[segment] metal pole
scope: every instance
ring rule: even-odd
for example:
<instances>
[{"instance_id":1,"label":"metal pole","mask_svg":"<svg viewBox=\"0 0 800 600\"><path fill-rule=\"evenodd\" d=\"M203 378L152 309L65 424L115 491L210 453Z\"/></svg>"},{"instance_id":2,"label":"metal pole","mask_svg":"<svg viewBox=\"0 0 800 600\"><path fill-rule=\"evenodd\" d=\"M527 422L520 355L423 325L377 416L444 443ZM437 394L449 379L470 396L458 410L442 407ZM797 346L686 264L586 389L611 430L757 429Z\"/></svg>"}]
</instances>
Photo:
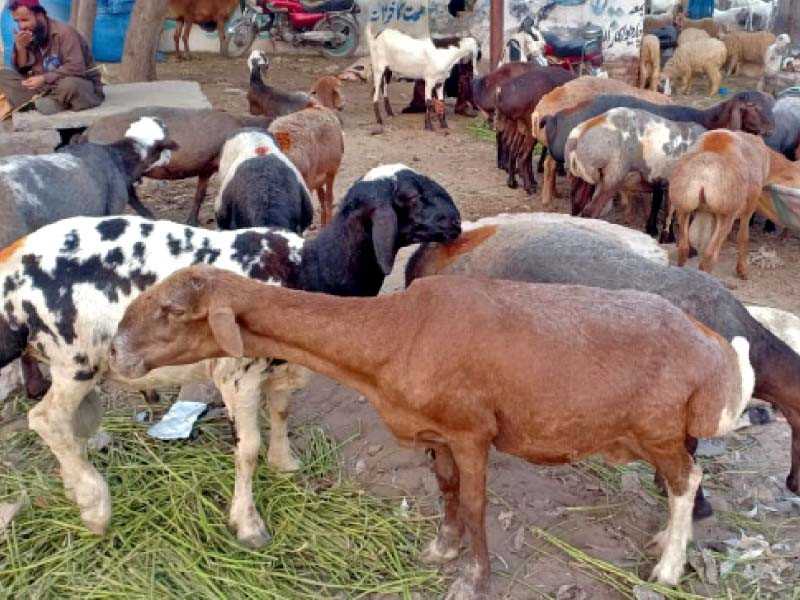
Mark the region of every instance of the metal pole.
<instances>
[{"instance_id":1,"label":"metal pole","mask_svg":"<svg viewBox=\"0 0 800 600\"><path fill-rule=\"evenodd\" d=\"M490 69L495 69L499 61L503 48L504 38L503 40L504 22L504 0L490 0Z\"/></svg>"}]
</instances>

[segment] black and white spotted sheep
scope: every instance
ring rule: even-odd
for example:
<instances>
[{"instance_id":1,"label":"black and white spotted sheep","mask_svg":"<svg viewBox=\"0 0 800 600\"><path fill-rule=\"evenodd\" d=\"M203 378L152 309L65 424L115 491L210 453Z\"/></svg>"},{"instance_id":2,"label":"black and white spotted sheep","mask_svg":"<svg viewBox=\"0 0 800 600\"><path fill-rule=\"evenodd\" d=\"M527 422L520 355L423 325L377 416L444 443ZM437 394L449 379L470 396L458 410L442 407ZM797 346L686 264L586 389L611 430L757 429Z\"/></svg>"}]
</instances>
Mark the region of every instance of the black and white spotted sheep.
<instances>
[{"instance_id":1,"label":"black and white spotted sheep","mask_svg":"<svg viewBox=\"0 0 800 600\"><path fill-rule=\"evenodd\" d=\"M268 462L282 470L297 469L287 438L287 407L290 391L304 385L306 372L300 367L261 360L219 358L185 366L157 369L141 380L124 380L108 370L108 345L127 306L143 290L183 267L197 263L211 264L272 284L350 296L375 296L392 267L397 249L415 242L454 240L460 233L460 215L450 195L434 181L401 165L379 166L352 186L328 227L310 241L280 229L214 231L137 217L71 218L47 226L0 251L0 369L26 351L49 364L53 382L44 399L29 411L29 423L59 459L66 495L78 504L84 524L97 534L106 531L112 513L108 484L83 455L86 442L75 428L84 415L95 414L94 421L80 426L82 435L89 436L99 421L99 409L91 411L93 385L108 377L140 390L211 379L219 387L234 427L236 478L229 523L241 544L257 548L270 539L252 498L252 479L260 445L258 410L263 390L270 397L271 427Z\"/></svg>"}]
</instances>

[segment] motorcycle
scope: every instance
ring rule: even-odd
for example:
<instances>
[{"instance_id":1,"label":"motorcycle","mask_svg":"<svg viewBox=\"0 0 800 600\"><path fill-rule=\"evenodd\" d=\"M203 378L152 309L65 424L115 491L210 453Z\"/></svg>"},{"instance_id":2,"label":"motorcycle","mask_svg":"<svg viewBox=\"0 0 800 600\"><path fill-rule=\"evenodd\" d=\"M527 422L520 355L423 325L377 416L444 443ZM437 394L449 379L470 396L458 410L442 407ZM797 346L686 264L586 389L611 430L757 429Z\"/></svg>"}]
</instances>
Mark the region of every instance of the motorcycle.
<instances>
[{"instance_id":1,"label":"motorcycle","mask_svg":"<svg viewBox=\"0 0 800 600\"><path fill-rule=\"evenodd\" d=\"M254 5L241 0L242 15L230 24L226 32L225 54L232 57L239 57L246 53L258 35L266 31L272 40L281 40L296 46L316 46L325 55L333 57L351 57L359 45L359 27L356 15L361 10L354 0L323 0L316 2L301 0L256 0Z\"/></svg>"},{"instance_id":2,"label":"motorcycle","mask_svg":"<svg viewBox=\"0 0 800 600\"><path fill-rule=\"evenodd\" d=\"M601 28L589 24L580 30L580 37L563 38L549 31L539 31L539 24L557 4L551 1L540 8L534 17L526 16L519 26L519 31L529 34L536 40L541 40L545 41L544 59L548 65L564 68L580 75L591 74L597 76L604 61L602 50L603 33Z\"/></svg>"}]
</instances>

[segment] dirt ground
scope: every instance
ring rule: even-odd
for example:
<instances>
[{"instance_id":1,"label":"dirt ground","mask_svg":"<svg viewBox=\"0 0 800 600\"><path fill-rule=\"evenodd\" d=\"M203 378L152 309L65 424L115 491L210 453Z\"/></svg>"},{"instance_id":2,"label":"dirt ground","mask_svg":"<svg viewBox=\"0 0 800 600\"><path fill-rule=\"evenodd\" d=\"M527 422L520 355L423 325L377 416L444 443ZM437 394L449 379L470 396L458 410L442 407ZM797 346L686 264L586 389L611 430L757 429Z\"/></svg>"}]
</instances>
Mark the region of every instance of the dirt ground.
<instances>
[{"instance_id":1,"label":"dirt ground","mask_svg":"<svg viewBox=\"0 0 800 600\"><path fill-rule=\"evenodd\" d=\"M490 464L487 524L492 558L494 598L615 598L627 596L587 575L586 570L531 533L531 527L543 528L583 551L646 578L654 562L643 553L647 540L666 522L666 502L650 494L651 475L647 469L605 470L590 463L575 467L541 468L495 452ZM345 82L345 156L335 187L339 199L356 178L380 163L403 162L436 179L452 194L465 221L504 212L540 210L540 199L505 186L505 174L494 167L494 143L477 129L481 120L452 115L452 101L448 106L449 130L430 133L422 130L422 115L399 115L389 122L383 135L374 135L369 83ZM741 430L727 439L727 448L720 456L702 459L716 516L696 524L694 554L702 547L726 552L724 541L762 534L770 544L800 541L800 511L784 513L763 508L790 495L783 485L789 466L789 429L779 416L775 423ZM295 431L305 425L325 425L338 440L356 436L342 449L347 468L371 492L416 499L424 512L436 512L438 491L424 452L399 448L371 406L354 391L317 375L309 387L295 394L290 421ZM715 273L741 300L800 312L800 238L791 233L785 241L761 233L761 227L753 227L751 250L777 253L771 269L752 265L748 282L734 276L735 248L729 240ZM247 68L244 61L197 54L190 63L166 62L159 65L159 79L197 79L216 109L246 111ZM797 598L798 545L782 554L787 560L775 564L761 557L754 576L752 566L737 561L723 587L702 583L690 568L687 586L697 593L715 596L737 590L749 597ZM272 56L267 81L284 88L307 90L318 75L340 72L349 62L307 57ZM161 217L185 221L194 189L194 180L179 182L144 182L140 194ZM390 88L396 113L409 102L412 84L395 82ZM211 200L204 204L202 216L211 227ZM728 86L734 89L754 83L739 80ZM621 212L616 208L610 217L620 223ZM710 100L692 96L691 102L707 104ZM210 198L216 193L217 182L212 180ZM705 81L695 84L702 93Z\"/></svg>"}]
</instances>

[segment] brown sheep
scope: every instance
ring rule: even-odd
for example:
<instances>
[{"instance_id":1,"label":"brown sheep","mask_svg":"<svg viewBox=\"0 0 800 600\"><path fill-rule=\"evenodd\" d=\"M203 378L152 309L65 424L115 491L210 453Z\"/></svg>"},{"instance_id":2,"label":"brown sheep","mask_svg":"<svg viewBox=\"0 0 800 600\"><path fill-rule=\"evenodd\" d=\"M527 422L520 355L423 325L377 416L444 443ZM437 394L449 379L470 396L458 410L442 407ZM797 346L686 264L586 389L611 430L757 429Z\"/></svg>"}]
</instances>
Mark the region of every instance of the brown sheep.
<instances>
[{"instance_id":1,"label":"brown sheep","mask_svg":"<svg viewBox=\"0 0 800 600\"><path fill-rule=\"evenodd\" d=\"M281 149L302 175L309 190L316 190L320 204L322 226L327 225L332 215L334 199L333 190L334 180L339 168L344 150L343 134L338 115L330 109L316 105L275 119L269 127L269 131L274 135Z\"/></svg>"},{"instance_id":2,"label":"brown sheep","mask_svg":"<svg viewBox=\"0 0 800 600\"><path fill-rule=\"evenodd\" d=\"M729 76L738 73L740 63L745 62L752 63L760 66L763 72L766 51L777 39L776 35L767 31L748 32L742 31L737 31L725 35L722 39L727 51L727 61L726 66Z\"/></svg>"},{"instance_id":3,"label":"brown sheep","mask_svg":"<svg viewBox=\"0 0 800 600\"><path fill-rule=\"evenodd\" d=\"M225 23L229 17L239 4L239 0L170 0L167 17L176 20L176 29L174 35L175 51L178 60L183 60L184 56L180 53L179 41L182 36L185 52L185 58L189 60L190 56L188 45L188 40L193 24L198 23L205 29L211 31L216 28L220 44L220 52L224 54L225 42Z\"/></svg>"},{"instance_id":4,"label":"brown sheep","mask_svg":"<svg viewBox=\"0 0 800 600\"><path fill-rule=\"evenodd\" d=\"M433 449L435 474L444 500L444 518L436 538L422 551L422 561L440 565L457 557L465 532L470 538L470 561L450 588L447 598L484 600L490 597L490 566L485 527L487 466L490 447L537 464L566 464L599 454L614 464L647 459L665 476L669 498L669 525L652 540L662 554L650 577L664 585L676 586L682 574L692 525L692 505L703 472L684 445L687 437L717 437L730 433L752 394L755 377L749 358L750 341L739 335L729 342L660 296L631 290L612 291L588 286L525 283L454 276L421 278L404 291L373 298L346 298L270 286L211 266L197 265L177 272L139 295L128 307L110 347L110 367L129 379L144 376L150 369L220 356L274 357L306 366L357 390L369 399L393 434L404 444Z\"/></svg>"},{"instance_id":5,"label":"brown sheep","mask_svg":"<svg viewBox=\"0 0 800 600\"><path fill-rule=\"evenodd\" d=\"M661 64L660 61L660 43L658 37L648 34L643 36L640 49L639 72L639 88L643 89L648 88L652 91L656 91L660 77Z\"/></svg>"},{"instance_id":6,"label":"brown sheep","mask_svg":"<svg viewBox=\"0 0 800 600\"><path fill-rule=\"evenodd\" d=\"M683 266L688 258L690 239L702 254L700 269L711 274L717 261L722 244L732 228L734 221L739 219L737 275L746 280L746 260L749 236L749 222L758 205L762 189L768 178L770 169L770 152L761 137L739 131L717 130L704 133L689 150L675 162L669 182L671 208L668 222L676 213L679 228L678 265ZM691 231L689 227L691 214L695 214Z\"/></svg>"}]
</instances>

